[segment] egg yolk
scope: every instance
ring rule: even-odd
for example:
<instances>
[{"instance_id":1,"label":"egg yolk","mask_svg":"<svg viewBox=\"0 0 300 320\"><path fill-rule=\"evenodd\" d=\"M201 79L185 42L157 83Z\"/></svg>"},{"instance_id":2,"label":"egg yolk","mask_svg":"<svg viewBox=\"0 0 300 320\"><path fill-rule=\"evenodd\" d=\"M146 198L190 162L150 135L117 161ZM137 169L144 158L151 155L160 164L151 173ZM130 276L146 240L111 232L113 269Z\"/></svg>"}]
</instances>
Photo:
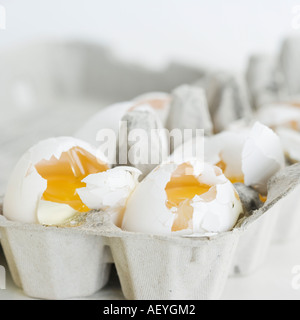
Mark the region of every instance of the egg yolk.
<instances>
[{"instance_id":1,"label":"egg yolk","mask_svg":"<svg viewBox=\"0 0 300 320\"><path fill-rule=\"evenodd\" d=\"M129 111L133 111L134 110L138 107L145 104L149 104L153 109L157 110L161 110L165 109L166 105L170 102L170 99L164 98L166 99L161 99L157 98L157 99L144 100L140 101L131 108L130 107Z\"/></svg>"},{"instance_id":2,"label":"egg yolk","mask_svg":"<svg viewBox=\"0 0 300 320\"><path fill-rule=\"evenodd\" d=\"M165 189L167 196L167 200L166 205L168 209L177 208L177 216L174 222L172 227L172 231L178 231L187 229L191 226L193 215L193 208L191 205L191 200L197 195L201 195L208 192L211 188L211 186L204 184L200 183L197 178L193 174L193 169L191 165L187 164L181 164L173 174Z\"/></svg>"},{"instance_id":3,"label":"egg yolk","mask_svg":"<svg viewBox=\"0 0 300 320\"><path fill-rule=\"evenodd\" d=\"M225 173L227 168L227 165L225 161L221 158L221 160L215 165L221 169L227 178L228 179L230 180L232 184L237 183L244 183L244 177L242 176L229 176L229 175Z\"/></svg>"},{"instance_id":4,"label":"egg yolk","mask_svg":"<svg viewBox=\"0 0 300 320\"><path fill-rule=\"evenodd\" d=\"M81 200L75 189L85 187L86 185L82 180L88 175L108 170L109 168L105 163L101 162L93 155L82 148L78 147L74 147L71 149L62 153L59 159L53 156L48 160L43 160L36 164L35 167L40 176L46 180L47 180L47 188L44 193L42 199L44 200L68 205L78 212L86 212L91 211Z\"/></svg>"}]
</instances>

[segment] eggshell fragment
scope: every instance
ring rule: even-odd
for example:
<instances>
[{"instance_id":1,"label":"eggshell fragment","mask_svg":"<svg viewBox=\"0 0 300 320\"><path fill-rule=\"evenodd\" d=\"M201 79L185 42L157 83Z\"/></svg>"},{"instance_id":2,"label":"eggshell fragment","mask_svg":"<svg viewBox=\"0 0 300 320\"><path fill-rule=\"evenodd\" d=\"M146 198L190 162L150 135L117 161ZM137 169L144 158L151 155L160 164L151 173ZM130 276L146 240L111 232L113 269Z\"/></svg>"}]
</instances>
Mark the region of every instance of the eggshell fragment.
<instances>
[{"instance_id":1,"label":"eggshell fragment","mask_svg":"<svg viewBox=\"0 0 300 320\"><path fill-rule=\"evenodd\" d=\"M244 175L245 185L253 187L263 195L267 195L267 185L270 178L277 172L285 166L285 162L283 150L279 137L269 128L257 122L253 127L244 145L242 156L242 168Z\"/></svg>"},{"instance_id":2,"label":"eggshell fragment","mask_svg":"<svg viewBox=\"0 0 300 320\"><path fill-rule=\"evenodd\" d=\"M275 130L279 127L285 127L290 128L296 130L300 130L300 108L296 107L291 104L273 104L267 105L261 108L256 112L255 117L258 121L271 128Z\"/></svg>"},{"instance_id":3,"label":"eggshell fragment","mask_svg":"<svg viewBox=\"0 0 300 320\"><path fill-rule=\"evenodd\" d=\"M163 92L149 92L151 93L146 93L139 96L133 99L134 100L132 101L137 103L129 110L135 110L142 106L149 106L156 112L160 119L163 125L165 126L169 113L170 109L171 101L171 95Z\"/></svg>"},{"instance_id":4,"label":"eggshell fragment","mask_svg":"<svg viewBox=\"0 0 300 320\"><path fill-rule=\"evenodd\" d=\"M223 171L225 175L232 183L241 182L254 188L265 195L267 191L267 185L269 178L273 175L285 165L283 148L279 138L273 130L256 121L253 125L240 126L231 131L225 131L210 137L205 137L204 142L204 147L200 145L195 145L196 141L192 140L185 145L178 147L174 152L170 158L176 162L183 161L189 158L195 148L200 148L199 153L204 161L220 167ZM190 153L182 151L191 150ZM186 159L181 155L187 155Z\"/></svg>"},{"instance_id":5,"label":"eggshell fragment","mask_svg":"<svg viewBox=\"0 0 300 320\"><path fill-rule=\"evenodd\" d=\"M84 203L91 209L104 209L108 207L120 207L124 206L129 195L136 186L138 182L138 178L141 173L139 170L131 167L117 167L106 171L89 175L82 181L86 183L86 188L77 189L78 194Z\"/></svg>"},{"instance_id":6,"label":"eggshell fragment","mask_svg":"<svg viewBox=\"0 0 300 320\"><path fill-rule=\"evenodd\" d=\"M208 137L204 137L204 140L200 141L195 139L189 141L183 145L178 147L171 156L170 158L177 163L182 162L187 159L193 158L196 149L198 149L196 152L199 158L202 158L205 162L221 166L224 173L227 178L236 181L243 181L242 160L241 156L244 144L249 130L244 129L239 131L239 133L227 131Z\"/></svg>"},{"instance_id":7,"label":"eggshell fragment","mask_svg":"<svg viewBox=\"0 0 300 320\"><path fill-rule=\"evenodd\" d=\"M300 147L299 149L300 143L300 132L295 131L287 128L278 128L276 131L280 139L286 156L289 161L293 163L300 162Z\"/></svg>"},{"instance_id":8,"label":"eggshell fragment","mask_svg":"<svg viewBox=\"0 0 300 320\"><path fill-rule=\"evenodd\" d=\"M89 143L98 147L101 143L97 140L98 132L103 129L111 129L118 136L119 130L120 122L123 116L129 111L138 110L142 106L148 106L155 111L163 124L165 123L169 110L169 106L170 98L167 93L159 92L150 92L137 97L130 101L121 102L113 104L102 109L97 113L90 118L84 125L75 132L75 137L83 140Z\"/></svg>"}]
</instances>

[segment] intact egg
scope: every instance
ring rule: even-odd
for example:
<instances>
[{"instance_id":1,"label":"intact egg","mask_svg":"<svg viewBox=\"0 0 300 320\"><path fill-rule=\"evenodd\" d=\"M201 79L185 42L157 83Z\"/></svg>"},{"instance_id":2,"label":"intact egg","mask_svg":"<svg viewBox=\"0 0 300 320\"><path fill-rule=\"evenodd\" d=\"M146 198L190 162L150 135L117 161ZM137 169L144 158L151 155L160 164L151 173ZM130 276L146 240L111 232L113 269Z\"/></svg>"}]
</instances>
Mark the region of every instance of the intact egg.
<instances>
[{"instance_id":1,"label":"intact egg","mask_svg":"<svg viewBox=\"0 0 300 320\"><path fill-rule=\"evenodd\" d=\"M71 217L78 213L87 213L92 209L89 202L81 199L78 189L81 190L86 187L86 183L83 179L88 179L91 175L106 172L109 177L110 169L108 162L103 154L85 142L71 137L60 137L58 138L53 138L42 141L31 148L23 155L17 164L9 180L3 204L3 212L5 217L12 220L29 223L37 223L49 225L62 223Z\"/></svg>"},{"instance_id":2,"label":"intact egg","mask_svg":"<svg viewBox=\"0 0 300 320\"><path fill-rule=\"evenodd\" d=\"M230 230L234 227L239 217L244 212L238 195L233 185L223 174L220 168L214 166L197 160L192 160L178 164L172 162L161 164L148 175L136 188L128 199L124 215L122 227L124 230L138 232L167 235L176 232L185 234L202 235L210 233L222 232Z\"/></svg>"}]
</instances>

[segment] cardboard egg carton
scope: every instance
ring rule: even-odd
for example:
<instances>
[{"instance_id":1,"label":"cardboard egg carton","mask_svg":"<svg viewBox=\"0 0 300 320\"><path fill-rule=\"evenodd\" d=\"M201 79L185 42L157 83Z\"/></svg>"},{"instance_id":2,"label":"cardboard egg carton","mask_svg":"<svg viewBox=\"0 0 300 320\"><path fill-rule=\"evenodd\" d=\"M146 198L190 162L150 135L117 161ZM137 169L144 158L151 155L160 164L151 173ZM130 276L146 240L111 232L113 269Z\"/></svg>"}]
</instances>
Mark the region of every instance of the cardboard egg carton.
<instances>
[{"instance_id":1,"label":"cardboard egg carton","mask_svg":"<svg viewBox=\"0 0 300 320\"><path fill-rule=\"evenodd\" d=\"M168 237L125 232L114 226L103 212L92 212L84 225L70 228L47 227L8 221L0 215L1 243L14 281L28 296L47 299L61 299L88 296L104 287L109 277L111 264L115 263L124 295L128 299L219 299L229 274L244 275L254 271L262 264L269 246L272 234L282 235L284 229L274 227L279 214L284 224L296 225L299 217L294 207L290 210L283 202L291 203L298 200L293 194L299 183L299 165L288 168L271 181L267 203L251 216L240 221L234 230L208 238L196 238ZM204 89L214 125L221 130L228 125L228 121L234 121L242 117L251 117L251 109L247 100L244 80L228 74L211 73L207 70L201 70L174 63L161 71L153 71L118 61L109 50L93 45L78 43L33 44L7 53L1 53L0 65L2 74L0 98L1 105L7 105L12 113L31 107L34 113L46 102L52 108L57 105L57 98L92 99L96 104L103 100L111 102L124 101L145 92L158 90L170 92L180 85L193 83L197 86ZM269 83L274 78L273 60L266 65L264 60L255 61L250 78L252 84L257 84L256 78L262 79L258 86L250 90L252 95L260 95L255 101L259 104L287 94L282 86L281 79L270 87ZM20 88L33 98L29 101L19 101L14 95ZM284 77L294 83L297 73L289 67ZM21 134L16 146L28 148ZM287 50L281 57L289 62ZM300 94L296 87L289 94ZM233 105L233 109L228 115L227 110ZM293 62L299 56L293 54ZM44 133L53 136L53 131ZM34 139L40 139L39 135L34 135ZM18 159L11 158L9 164ZM6 150L12 150L10 143ZM3 126L7 120L3 117ZM292 214L292 218L283 218Z\"/></svg>"},{"instance_id":2,"label":"cardboard egg carton","mask_svg":"<svg viewBox=\"0 0 300 320\"><path fill-rule=\"evenodd\" d=\"M147 234L126 232L113 225L108 212L91 212L82 225L75 227L54 227L8 221L4 216L0 216L1 243L14 281L28 296L46 299L62 299L89 296L104 287L108 280L111 264L115 264L124 296L130 300L151 300L160 299L165 300L182 299L216 300L220 298L232 267L241 269L247 261L240 258L248 256L248 247L243 250L240 256L236 255L239 245L243 249L243 242L251 241L250 246L259 257L261 250L260 246L264 236L269 237L268 228L272 228L266 216L274 214L276 206L300 184L300 163L282 171L269 182L269 198L265 205L251 216L241 219L233 230L209 237L160 236ZM258 238L256 232L263 228Z\"/></svg>"}]
</instances>

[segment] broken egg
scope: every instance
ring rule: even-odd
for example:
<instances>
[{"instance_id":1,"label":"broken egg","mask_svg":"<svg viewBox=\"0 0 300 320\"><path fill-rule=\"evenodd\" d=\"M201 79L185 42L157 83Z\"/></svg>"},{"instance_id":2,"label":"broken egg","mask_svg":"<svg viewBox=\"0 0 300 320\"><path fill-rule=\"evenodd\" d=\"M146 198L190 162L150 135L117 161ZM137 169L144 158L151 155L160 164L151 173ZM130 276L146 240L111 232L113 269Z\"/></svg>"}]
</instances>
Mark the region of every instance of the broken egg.
<instances>
[{"instance_id":1,"label":"broken egg","mask_svg":"<svg viewBox=\"0 0 300 320\"><path fill-rule=\"evenodd\" d=\"M242 170L244 174L244 182L246 186L250 186L257 190L261 195L266 196L267 194L267 187L269 179L277 172L285 167L285 161L283 148L279 137L274 131L258 122L256 122L252 128L244 144L242 155Z\"/></svg>"},{"instance_id":2,"label":"broken egg","mask_svg":"<svg viewBox=\"0 0 300 320\"><path fill-rule=\"evenodd\" d=\"M86 201L86 196L82 200L77 190L82 190L87 184L83 180L89 181L91 174L107 173L105 182L109 186L107 182L111 175L110 167L105 157L100 151L95 149L85 142L80 140L69 137L60 137L58 138L53 138L42 141L31 148L23 155L17 164L9 180L6 193L4 198L3 209L4 216L10 220L31 223L37 223L49 225L53 224L57 225L62 223L77 213L86 213L95 208L89 207L91 201Z\"/></svg>"},{"instance_id":3,"label":"broken egg","mask_svg":"<svg viewBox=\"0 0 300 320\"><path fill-rule=\"evenodd\" d=\"M289 163L293 164L299 162L300 162L300 147L299 149L300 143L300 132L287 128L277 128L276 132L280 138L285 154L286 157Z\"/></svg>"},{"instance_id":4,"label":"broken egg","mask_svg":"<svg viewBox=\"0 0 300 320\"><path fill-rule=\"evenodd\" d=\"M291 103L291 104L285 103L287 104L272 104L264 106L258 110L256 114L255 113L255 118L260 122L276 131L278 127L283 127L288 128L296 131L300 131L300 108L295 105Z\"/></svg>"},{"instance_id":5,"label":"broken egg","mask_svg":"<svg viewBox=\"0 0 300 320\"><path fill-rule=\"evenodd\" d=\"M75 133L75 137L83 140L88 142L93 145L99 145L99 141L97 141L98 132L103 129L110 129L114 131L116 135L118 135L120 122L122 118L127 112L140 109L146 107L152 109L156 113L163 125L165 124L169 111L171 99L169 94L162 92L150 92L139 96L130 101L116 103L102 109L97 113L89 120Z\"/></svg>"},{"instance_id":6,"label":"broken egg","mask_svg":"<svg viewBox=\"0 0 300 320\"><path fill-rule=\"evenodd\" d=\"M235 225L239 217L243 212L242 205L238 195L233 185L223 174L220 168L214 166L197 160L192 160L177 165L173 162L161 164L148 175L136 188L128 200L124 214L122 229L129 231L164 235L176 232L185 234L202 235L210 233L216 233L231 230Z\"/></svg>"},{"instance_id":7,"label":"broken egg","mask_svg":"<svg viewBox=\"0 0 300 320\"><path fill-rule=\"evenodd\" d=\"M200 146L195 145L195 140L188 141L187 144L176 149L171 158L176 162L184 160L183 153L187 160L195 148L200 148L199 155L202 149L202 157L204 161L220 167L227 178L233 183L243 183L254 188L263 195L265 196L267 192L267 185L268 181L274 174L285 166L284 154L281 142L277 134L273 130L258 122L253 124L230 131L225 131L210 137L204 137L204 146ZM190 149L190 153L183 152Z\"/></svg>"},{"instance_id":8,"label":"broken egg","mask_svg":"<svg viewBox=\"0 0 300 320\"><path fill-rule=\"evenodd\" d=\"M87 186L76 190L80 198L90 209L103 210L110 210L110 214L112 218L113 223L120 227L122 218L122 214L129 196L136 187L141 173L137 168L121 166L102 172L91 174L81 181L87 184L85 185Z\"/></svg>"}]
</instances>

